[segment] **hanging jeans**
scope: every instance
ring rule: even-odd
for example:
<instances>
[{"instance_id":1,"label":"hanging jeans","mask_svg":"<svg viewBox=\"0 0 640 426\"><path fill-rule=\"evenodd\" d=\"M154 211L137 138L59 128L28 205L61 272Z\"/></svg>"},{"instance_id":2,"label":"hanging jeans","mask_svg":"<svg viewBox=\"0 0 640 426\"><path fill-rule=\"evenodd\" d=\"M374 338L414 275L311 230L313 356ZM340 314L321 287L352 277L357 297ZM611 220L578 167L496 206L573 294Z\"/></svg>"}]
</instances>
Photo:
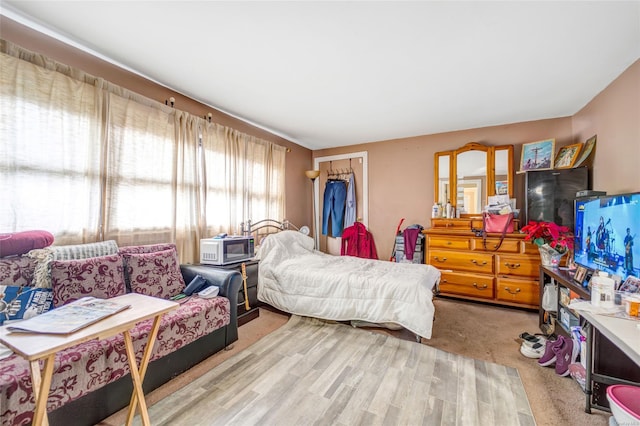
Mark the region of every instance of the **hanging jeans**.
<instances>
[{"instance_id":1,"label":"hanging jeans","mask_svg":"<svg viewBox=\"0 0 640 426\"><path fill-rule=\"evenodd\" d=\"M328 180L325 186L323 208L323 219L322 234L327 236L329 222L331 219L331 237L341 237L343 230L343 225L345 209L345 203L347 191L346 182L339 180Z\"/></svg>"}]
</instances>

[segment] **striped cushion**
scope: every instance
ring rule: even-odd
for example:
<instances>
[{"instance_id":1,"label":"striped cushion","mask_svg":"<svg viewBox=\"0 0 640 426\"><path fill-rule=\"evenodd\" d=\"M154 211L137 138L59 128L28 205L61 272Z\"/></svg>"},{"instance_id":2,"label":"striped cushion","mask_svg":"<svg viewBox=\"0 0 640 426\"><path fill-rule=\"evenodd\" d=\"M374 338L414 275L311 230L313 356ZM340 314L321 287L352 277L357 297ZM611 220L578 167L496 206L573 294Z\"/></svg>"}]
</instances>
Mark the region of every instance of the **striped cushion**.
<instances>
[{"instance_id":1,"label":"striped cushion","mask_svg":"<svg viewBox=\"0 0 640 426\"><path fill-rule=\"evenodd\" d=\"M53 252L53 260L61 260L84 259L94 257L104 256L118 253L118 248L117 244L113 239L108 241L75 245L55 246L50 247Z\"/></svg>"}]
</instances>

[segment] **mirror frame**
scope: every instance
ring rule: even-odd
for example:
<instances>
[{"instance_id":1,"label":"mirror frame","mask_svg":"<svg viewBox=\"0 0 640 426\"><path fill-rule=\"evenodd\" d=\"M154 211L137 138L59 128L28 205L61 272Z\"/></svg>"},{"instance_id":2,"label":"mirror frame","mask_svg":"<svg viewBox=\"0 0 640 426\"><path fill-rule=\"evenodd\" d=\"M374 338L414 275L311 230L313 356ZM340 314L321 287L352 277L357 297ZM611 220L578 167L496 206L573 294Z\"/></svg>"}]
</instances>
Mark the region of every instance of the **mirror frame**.
<instances>
[{"instance_id":1,"label":"mirror frame","mask_svg":"<svg viewBox=\"0 0 640 426\"><path fill-rule=\"evenodd\" d=\"M511 199L514 195L513 188L514 187L513 150L513 145L490 146L475 142L470 142L455 150L436 152L434 156L434 202L437 203L440 197L439 190L439 161L440 157L448 155L450 160L449 175L450 188L457 188L457 156L462 153L473 150L485 151L487 154L487 163L486 167L487 173L487 183L486 193L488 197L496 194L495 180L495 172L496 168L495 163L496 155L496 151L507 151L507 156L508 194ZM450 193L448 199L453 207L457 207L457 198ZM486 199L482 202L486 204Z\"/></svg>"},{"instance_id":2,"label":"mirror frame","mask_svg":"<svg viewBox=\"0 0 640 426\"><path fill-rule=\"evenodd\" d=\"M490 171L493 164L493 151L491 147L474 142L470 142L462 147L454 151L454 160L452 165L454 169L453 180L451 186L457 195L458 191L457 184L458 162L457 160L459 155L472 151L481 151L485 153L485 158L486 181L484 191L487 196L491 195L490 190L495 186L494 182L493 175ZM450 197L450 202L453 207L457 208L457 196L455 197ZM486 204L486 198L480 201L482 205Z\"/></svg>"},{"instance_id":3,"label":"mirror frame","mask_svg":"<svg viewBox=\"0 0 640 426\"><path fill-rule=\"evenodd\" d=\"M489 195L496 195L495 163L497 157L496 153L499 151L507 151L507 174L508 178L507 187L507 192L512 199L514 196L514 162L513 153L514 149L513 145L505 145L493 147L493 152L491 164L491 173L493 177L493 184Z\"/></svg>"},{"instance_id":4,"label":"mirror frame","mask_svg":"<svg viewBox=\"0 0 640 426\"><path fill-rule=\"evenodd\" d=\"M453 163L454 151L442 151L435 153L434 159L434 177L435 175L434 184L434 193L435 203L439 202L439 192L440 184L439 180L440 166L440 157L449 156L449 187L452 188L451 183L454 181L453 176L453 170L451 166ZM448 195L451 196L451 194Z\"/></svg>"}]
</instances>

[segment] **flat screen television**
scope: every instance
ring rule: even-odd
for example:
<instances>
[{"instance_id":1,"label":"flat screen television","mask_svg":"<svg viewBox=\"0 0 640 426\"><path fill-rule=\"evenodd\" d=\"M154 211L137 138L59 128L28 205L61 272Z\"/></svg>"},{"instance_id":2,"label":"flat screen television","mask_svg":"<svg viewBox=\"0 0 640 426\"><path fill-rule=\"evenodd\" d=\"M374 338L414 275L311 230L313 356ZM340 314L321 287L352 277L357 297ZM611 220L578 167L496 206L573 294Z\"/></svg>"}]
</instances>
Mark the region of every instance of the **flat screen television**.
<instances>
[{"instance_id":1,"label":"flat screen television","mask_svg":"<svg viewBox=\"0 0 640 426\"><path fill-rule=\"evenodd\" d=\"M595 198L577 199L575 203L574 252L574 262L591 270L603 271L620 276L623 280L630 275L638 277L640 272L640 244L638 244L638 234L640 234L640 192L627 194L602 196Z\"/></svg>"}]
</instances>

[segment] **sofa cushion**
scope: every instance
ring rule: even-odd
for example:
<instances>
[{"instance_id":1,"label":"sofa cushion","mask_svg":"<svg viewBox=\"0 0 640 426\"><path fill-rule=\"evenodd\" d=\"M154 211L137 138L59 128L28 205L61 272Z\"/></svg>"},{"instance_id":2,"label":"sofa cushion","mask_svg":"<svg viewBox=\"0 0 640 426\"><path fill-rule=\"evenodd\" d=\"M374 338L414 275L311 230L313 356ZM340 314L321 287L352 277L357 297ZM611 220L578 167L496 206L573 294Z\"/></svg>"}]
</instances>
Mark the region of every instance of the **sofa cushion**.
<instances>
[{"instance_id":1,"label":"sofa cushion","mask_svg":"<svg viewBox=\"0 0 640 426\"><path fill-rule=\"evenodd\" d=\"M53 243L54 239L53 235L50 232L42 230L32 230L30 231L26 231L4 234L0 234L0 257L19 255L24 254L33 249L40 249L49 246Z\"/></svg>"},{"instance_id":2,"label":"sofa cushion","mask_svg":"<svg viewBox=\"0 0 640 426\"><path fill-rule=\"evenodd\" d=\"M180 293L186 287L180 270L177 252L174 248L172 249L148 253L123 253L122 256L125 262L126 274L129 279L129 283L132 292L168 299Z\"/></svg>"},{"instance_id":3,"label":"sofa cushion","mask_svg":"<svg viewBox=\"0 0 640 426\"><path fill-rule=\"evenodd\" d=\"M0 285L15 286L30 286L32 283L36 262L35 260L27 256L13 256L15 257L0 258Z\"/></svg>"},{"instance_id":4,"label":"sofa cushion","mask_svg":"<svg viewBox=\"0 0 640 426\"><path fill-rule=\"evenodd\" d=\"M125 288L121 255L116 254L104 256L70 260L51 260L51 276L54 299L53 304L57 307L85 296L91 296L99 298L108 298L125 294Z\"/></svg>"},{"instance_id":5,"label":"sofa cushion","mask_svg":"<svg viewBox=\"0 0 640 426\"><path fill-rule=\"evenodd\" d=\"M119 248L119 254L132 254L151 253L159 251L169 250L173 249L176 250L176 245L173 243L159 243L157 244L143 245L127 246Z\"/></svg>"},{"instance_id":6,"label":"sofa cushion","mask_svg":"<svg viewBox=\"0 0 640 426\"><path fill-rule=\"evenodd\" d=\"M43 249L32 250L26 255L36 260L33 285L37 287L47 288L51 288L51 261L56 260L61 260L82 259L110 255L119 253L117 243L113 240L107 240L109 241L73 245L53 246Z\"/></svg>"}]
</instances>

